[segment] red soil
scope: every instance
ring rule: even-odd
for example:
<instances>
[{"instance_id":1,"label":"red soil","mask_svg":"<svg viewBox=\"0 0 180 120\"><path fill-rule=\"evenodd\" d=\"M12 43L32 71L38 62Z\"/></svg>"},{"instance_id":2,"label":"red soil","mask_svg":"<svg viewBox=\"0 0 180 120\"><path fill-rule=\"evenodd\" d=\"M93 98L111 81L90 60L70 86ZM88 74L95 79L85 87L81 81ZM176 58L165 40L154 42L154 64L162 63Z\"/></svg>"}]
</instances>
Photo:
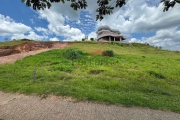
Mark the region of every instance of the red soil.
<instances>
[{"instance_id":1,"label":"red soil","mask_svg":"<svg viewBox=\"0 0 180 120\"><path fill-rule=\"evenodd\" d=\"M89 54L91 55L98 54L102 54L104 52L101 50L95 50L97 51L93 51Z\"/></svg>"},{"instance_id":2,"label":"red soil","mask_svg":"<svg viewBox=\"0 0 180 120\"><path fill-rule=\"evenodd\" d=\"M58 49L63 48L68 46L73 43L63 42L27 42L19 45L11 46L5 46L0 48L0 65L6 63L12 63L25 57L30 55L34 55L41 52L47 51L53 49Z\"/></svg>"}]
</instances>

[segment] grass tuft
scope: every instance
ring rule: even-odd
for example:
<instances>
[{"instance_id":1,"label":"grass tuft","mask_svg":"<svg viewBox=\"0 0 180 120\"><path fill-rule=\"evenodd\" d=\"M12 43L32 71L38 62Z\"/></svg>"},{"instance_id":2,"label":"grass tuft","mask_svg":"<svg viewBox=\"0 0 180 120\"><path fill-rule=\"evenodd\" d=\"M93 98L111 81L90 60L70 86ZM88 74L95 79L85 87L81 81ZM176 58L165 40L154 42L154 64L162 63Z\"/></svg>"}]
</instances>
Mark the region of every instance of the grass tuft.
<instances>
[{"instance_id":1,"label":"grass tuft","mask_svg":"<svg viewBox=\"0 0 180 120\"><path fill-rule=\"evenodd\" d=\"M148 73L153 76L160 79L165 79L166 77L160 73L155 72L153 71L149 71Z\"/></svg>"}]
</instances>

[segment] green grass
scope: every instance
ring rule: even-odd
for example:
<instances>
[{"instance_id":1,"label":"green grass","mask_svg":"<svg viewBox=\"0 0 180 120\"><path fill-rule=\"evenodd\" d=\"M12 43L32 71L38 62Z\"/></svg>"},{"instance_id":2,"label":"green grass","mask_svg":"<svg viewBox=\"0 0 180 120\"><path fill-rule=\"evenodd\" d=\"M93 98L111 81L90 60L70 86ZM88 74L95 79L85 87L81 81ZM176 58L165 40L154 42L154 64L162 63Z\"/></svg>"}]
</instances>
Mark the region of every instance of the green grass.
<instances>
[{"instance_id":1,"label":"green grass","mask_svg":"<svg viewBox=\"0 0 180 120\"><path fill-rule=\"evenodd\" d=\"M17 40L13 40L15 41L4 42L0 42L0 47L5 46L12 46L20 44L25 42L27 41Z\"/></svg>"},{"instance_id":2,"label":"green grass","mask_svg":"<svg viewBox=\"0 0 180 120\"><path fill-rule=\"evenodd\" d=\"M88 43L83 42L81 43L75 43L69 48L78 48L84 51L84 54L81 60L75 60L73 66L70 60L65 59L62 55L64 50L53 50L24 58L23 60L20 60L13 64L5 64L0 67L0 90L7 92L16 92L28 94L46 95L51 94L63 96L71 96L79 100L86 100L95 101L100 103L117 104L121 104L127 106L138 106L147 107L155 109L168 110L180 112L180 53L156 49L156 48L147 45L135 44L131 45L123 44L111 44L105 43L101 44L92 42ZM95 50L112 50L115 52L115 56L111 57L99 55L90 55L87 53ZM35 68L37 72L36 80L33 80L33 72Z\"/></svg>"}]
</instances>

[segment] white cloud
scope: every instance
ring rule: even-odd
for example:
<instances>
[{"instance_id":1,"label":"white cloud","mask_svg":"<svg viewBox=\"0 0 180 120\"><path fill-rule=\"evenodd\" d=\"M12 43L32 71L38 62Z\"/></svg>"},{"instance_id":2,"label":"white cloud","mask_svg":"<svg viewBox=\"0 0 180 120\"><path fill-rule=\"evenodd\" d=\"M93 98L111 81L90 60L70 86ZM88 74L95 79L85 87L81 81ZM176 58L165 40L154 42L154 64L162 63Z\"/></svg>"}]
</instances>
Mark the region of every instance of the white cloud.
<instances>
[{"instance_id":1,"label":"white cloud","mask_svg":"<svg viewBox=\"0 0 180 120\"><path fill-rule=\"evenodd\" d=\"M39 32L41 32L46 35L51 34L52 34L49 30L41 27L35 27L34 29Z\"/></svg>"},{"instance_id":2,"label":"white cloud","mask_svg":"<svg viewBox=\"0 0 180 120\"><path fill-rule=\"evenodd\" d=\"M80 24L82 22L79 20L75 23Z\"/></svg>"},{"instance_id":3,"label":"white cloud","mask_svg":"<svg viewBox=\"0 0 180 120\"><path fill-rule=\"evenodd\" d=\"M50 41L59 41L59 39L55 37L54 38L50 38Z\"/></svg>"},{"instance_id":4,"label":"white cloud","mask_svg":"<svg viewBox=\"0 0 180 120\"><path fill-rule=\"evenodd\" d=\"M104 18L100 23L98 20L98 26L104 25L108 25L121 31L125 33L141 33L148 32L165 29L174 27L179 25L180 23L180 17L176 17L179 16L180 16L179 8L180 8L179 6L175 6L172 10L171 8L168 12L163 12L163 7L160 3L158 7L153 6L149 6L146 4L145 4L141 6L132 6L132 5L128 7L124 10L122 9L119 11L109 16L105 16L105 20Z\"/></svg>"},{"instance_id":5,"label":"white cloud","mask_svg":"<svg viewBox=\"0 0 180 120\"><path fill-rule=\"evenodd\" d=\"M30 19L30 21L33 25L34 24L34 20L32 19Z\"/></svg>"},{"instance_id":6,"label":"white cloud","mask_svg":"<svg viewBox=\"0 0 180 120\"><path fill-rule=\"evenodd\" d=\"M80 39L85 36L78 28L73 28L68 25L64 25L65 21L65 19L62 14L65 12L60 12L59 14L59 9L56 8L56 6L52 7L52 9L41 11L39 11L39 18L44 19L46 19L48 22L48 27L49 31L51 31L57 36L63 36L67 39L79 40ZM69 13L67 10L66 12L69 14Z\"/></svg>"},{"instance_id":7,"label":"white cloud","mask_svg":"<svg viewBox=\"0 0 180 120\"><path fill-rule=\"evenodd\" d=\"M6 36L16 34L23 34L32 30L31 27L25 25L21 23L17 23L12 19L8 16L4 17L6 16L0 14L0 36Z\"/></svg>"},{"instance_id":8,"label":"white cloud","mask_svg":"<svg viewBox=\"0 0 180 120\"><path fill-rule=\"evenodd\" d=\"M141 40L139 40L135 38L131 38L129 42L133 43L137 43Z\"/></svg>"},{"instance_id":9,"label":"white cloud","mask_svg":"<svg viewBox=\"0 0 180 120\"><path fill-rule=\"evenodd\" d=\"M145 39L143 39L131 38L129 41L131 43L147 43L143 40Z\"/></svg>"},{"instance_id":10,"label":"white cloud","mask_svg":"<svg viewBox=\"0 0 180 120\"><path fill-rule=\"evenodd\" d=\"M85 37L85 35L83 34L78 34L80 35L76 34L78 35L71 36L66 39L72 40L81 41L83 37L84 39Z\"/></svg>"},{"instance_id":11,"label":"white cloud","mask_svg":"<svg viewBox=\"0 0 180 120\"><path fill-rule=\"evenodd\" d=\"M30 31L28 35L20 34L16 34L12 35L11 39L23 39L24 38L34 40L41 40L48 39L48 36L41 36L36 34L35 32L31 31Z\"/></svg>"},{"instance_id":12,"label":"white cloud","mask_svg":"<svg viewBox=\"0 0 180 120\"><path fill-rule=\"evenodd\" d=\"M180 52L180 30L179 30L176 28L171 28L173 29L161 30L157 31L155 36L147 38L142 38L143 41L152 44L150 45L160 46L164 48L165 49L175 50L179 50Z\"/></svg>"},{"instance_id":13,"label":"white cloud","mask_svg":"<svg viewBox=\"0 0 180 120\"><path fill-rule=\"evenodd\" d=\"M88 36L89 41L90 39L91 38L95 38L93 39L97 38L97 36L96 32L91 32Z\"/></svg>"}]
</instances>

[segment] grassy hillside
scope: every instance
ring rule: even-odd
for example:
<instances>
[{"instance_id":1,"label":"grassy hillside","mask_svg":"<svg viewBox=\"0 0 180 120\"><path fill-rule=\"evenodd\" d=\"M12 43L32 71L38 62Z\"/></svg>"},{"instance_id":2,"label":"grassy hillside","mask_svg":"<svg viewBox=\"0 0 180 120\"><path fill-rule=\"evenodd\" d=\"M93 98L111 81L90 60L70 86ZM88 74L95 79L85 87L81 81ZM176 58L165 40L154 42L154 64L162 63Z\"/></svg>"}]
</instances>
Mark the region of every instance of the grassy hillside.
<instances>
[{"instance_id":1,"label":"grassy hillside","mask_svg":"<svg viewBox=\"0 0 180 120\"><path fill-rule=\"evenodd\" d=\"M104 44L89 42L91 43L81 43L75 43L68 47L71 48L77 48L83 51L83 55L82 58L74 61L74 65L72 65L71 61L63 57L63 53L68 48L61 50L54 50L27 57L13 64L7 64L0 66L0 90L7 92L18 92L28 94L35 93L39 95L46 95L51 94L65 96L71 96L79 100L88 100L102 103L121 104L127 106L139 106L172 111L180 112L180 53L156 49L156 48L147 45L137 44L116 44L102 43ZM113 50L117 54L113 57L98 55L91 55L89 53L97 50ZM36 78L34 78L34 70L36 70Z\"/></svg>"}]
</instances>

